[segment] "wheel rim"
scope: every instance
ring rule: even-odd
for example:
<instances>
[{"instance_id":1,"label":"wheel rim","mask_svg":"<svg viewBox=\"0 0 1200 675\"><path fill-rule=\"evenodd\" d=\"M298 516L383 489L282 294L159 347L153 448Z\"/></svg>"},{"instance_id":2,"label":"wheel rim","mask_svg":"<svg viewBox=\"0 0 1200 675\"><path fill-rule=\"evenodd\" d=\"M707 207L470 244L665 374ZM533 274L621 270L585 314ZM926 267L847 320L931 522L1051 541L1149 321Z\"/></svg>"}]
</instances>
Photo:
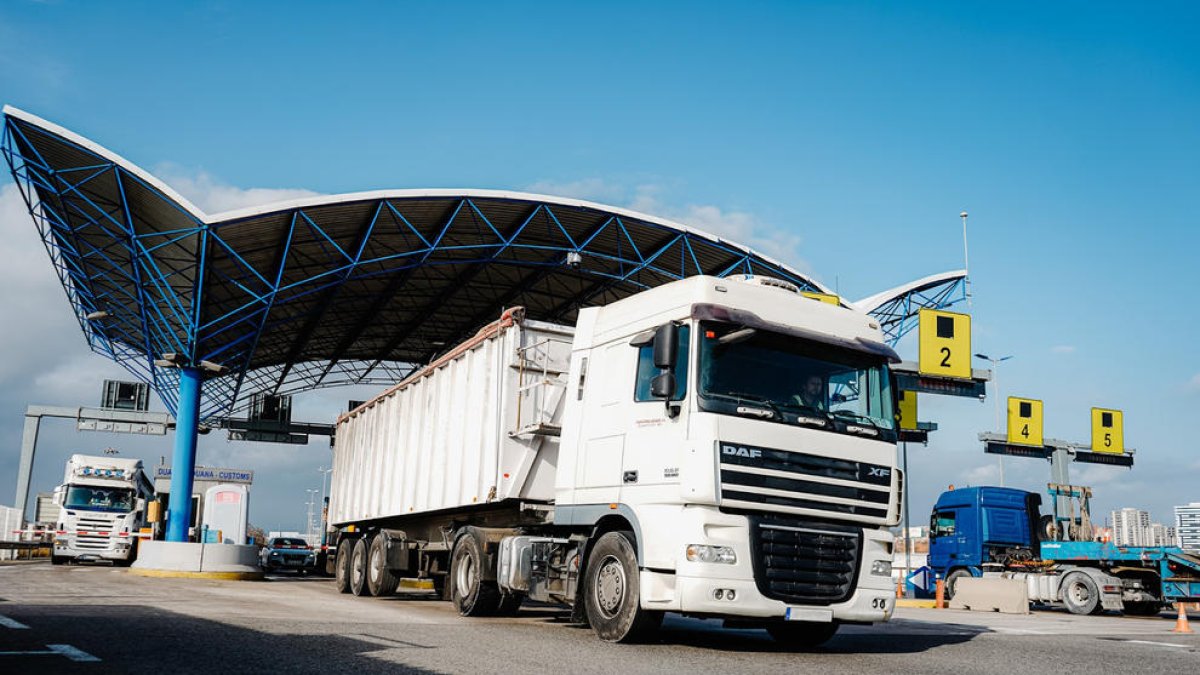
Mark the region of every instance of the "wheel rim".
<instances>
[{"instance_id":1,"label":"wheel rim","mask_svg":"<svg viewBox=\"0 0 1200 675\"><path fill-rule=\"evenodd\" d=\"M1074 582L1071 586L1069 590L1072 599L1076 604L1081 605L1086 604L1090 599L1090 593L1085 583L1079 582Z\"/></svg>"},{"instance_id":2,"label":"wheel rim","mask_svg":"<svg viewBox=\"0 0 1200 675\"><path fill-rule=\"evenodd\" d=\"M382 561L381 551L375 551L371 558L368 570L370 583L378 584L380 575L381 575Z\"/></svg>"},{"instance_id":3,"label":"wheel rim","mask_svg":"<svg viewBox=\"0 0 1200 675\"><path fill-rule=\"evenodd\" d=\"M352 557L351 561L352 565L352 582L357 586L363 580L364 570L364 556L358 555Z\"/></svg>"},{"instance_id":4,"label":"wheel rim","mask_svg":"<svg viewBox=\"0 0 1200 675\"><path fill-rule=\"evenodd\" d=\"M473 557L469 554L461 557L456 564L455 582L456 588L460 595L465 596L469 594L474 586L475 580L475 569Z\"/></svg>"},{"instance_id":5,"label":"wheel rim","mask_svg":"<svg viewBox=\"0 0 1200 675\"><path fill-rule=\"evenodd\" d=\"M608 555L601 562L595 580L593 590L601 613L607 618L615 617L623 604L627 586L624 567L615 556Z\"/></svg>"}]
</instances>

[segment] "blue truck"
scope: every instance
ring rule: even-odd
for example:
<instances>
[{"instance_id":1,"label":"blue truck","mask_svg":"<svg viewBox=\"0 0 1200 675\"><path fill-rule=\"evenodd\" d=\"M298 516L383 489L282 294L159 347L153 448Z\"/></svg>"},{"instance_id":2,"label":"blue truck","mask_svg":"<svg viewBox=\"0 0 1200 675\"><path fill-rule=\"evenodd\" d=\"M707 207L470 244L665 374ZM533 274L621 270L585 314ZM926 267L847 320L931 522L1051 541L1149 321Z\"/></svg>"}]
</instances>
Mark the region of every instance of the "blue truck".
<instances>
[{"instance_id":1,"label":"blue truck","mask_svg":"<svg viewBox=\"0 0 1200 675\"><path fill-rule=\"evenodd\" d=\"M1040 515L1041 495L1016 489L986 486L951 490L941 494L931 514L929 566L946 582L947 595L952 598L955 583L962 578L997 574L1027 581L1030 602L1064 607L1074 614L1093 614L1108 610L1138 615L1155 615L1170 603L1200 601L1200 558L1175 547L1121 547L1102 541L1062 541L1055 537L1055 517Z\"/></svg>"}]
</instances>

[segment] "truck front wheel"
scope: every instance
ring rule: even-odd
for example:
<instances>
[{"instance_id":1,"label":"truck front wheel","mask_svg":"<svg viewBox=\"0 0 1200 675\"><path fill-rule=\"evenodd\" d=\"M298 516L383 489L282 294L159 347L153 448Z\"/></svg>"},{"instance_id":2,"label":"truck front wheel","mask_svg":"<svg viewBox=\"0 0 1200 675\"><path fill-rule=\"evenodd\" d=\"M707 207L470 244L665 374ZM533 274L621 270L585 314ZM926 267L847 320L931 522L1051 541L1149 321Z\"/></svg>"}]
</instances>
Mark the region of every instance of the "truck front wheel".
<instances>
[{"instance_id":1,"label":"truck front wheel","mask_svg":"<svg viewBox=\"0 0 1200 675\"><path fill-rule=\"evenodd\" d=\"M585 608L589 623L602 640L610 642L634 642L645 638L654 632L662 622L662 613L645 610L640 607L640 575L631 534L623 532L609 532L599 537L589 554L585 576Z\"/></svg>"},{"instance_id":2,"label":"truck front wheel","mask_svg":"<svg viewBox=\"0 0 1200 675\"><path fill-rule=\"evenodd\" d=\"M1077 572L1068 575L1063 581L1061 592L1063 602L1071 613L1079 615L1098 614L1101 610L1101 603L1100 592L1094 581L1087 574Z\"/></svg>"},{"instance_id":3,"label":"truck front wheel","mask_svg":"<svg viewBox=\"0 0 1200 675\"><path fill-rule=\"evenodd\" d=\"M787 647L799 649L810 649L820 646L832 638L838 630L838 624L834 623L792 622L785 622L768 625L767 631L775 641Z\"/></svg>"},{"instance_id":4,"label":"truck front wheel","mask_svg":"<svg viewBox=\"0 0 1200 675\"><path fill-rule=\"evenodd\" d=\"M945 599L948 601L954 597L955 589L958 580L965 578L970 578L973 576L970 571L963 569L958 569L950 573L947 577L944 585L945 589Z\"/></svg>"}]
</instances>

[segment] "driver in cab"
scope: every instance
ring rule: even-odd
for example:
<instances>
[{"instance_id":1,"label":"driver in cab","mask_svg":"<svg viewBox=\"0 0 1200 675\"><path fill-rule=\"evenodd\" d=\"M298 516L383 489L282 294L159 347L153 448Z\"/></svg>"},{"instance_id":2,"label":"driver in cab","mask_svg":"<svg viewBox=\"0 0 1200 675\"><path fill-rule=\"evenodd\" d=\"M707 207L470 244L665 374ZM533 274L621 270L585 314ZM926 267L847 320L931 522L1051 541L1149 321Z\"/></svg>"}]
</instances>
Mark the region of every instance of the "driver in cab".
<instances>
[{"instance_id":1,"label":"driver in cab","mask_svg":"<svg viewBox=\"0 0 1200 675\"><path fill-rule=\"evenodd\" d=\"M827 389L823 378L816 374L811 374L804 378L801 392L793 397L797 404L803 407L810 408L823 412L828 411L828 405L825 394Z\"/></svg>"}]
</instances>

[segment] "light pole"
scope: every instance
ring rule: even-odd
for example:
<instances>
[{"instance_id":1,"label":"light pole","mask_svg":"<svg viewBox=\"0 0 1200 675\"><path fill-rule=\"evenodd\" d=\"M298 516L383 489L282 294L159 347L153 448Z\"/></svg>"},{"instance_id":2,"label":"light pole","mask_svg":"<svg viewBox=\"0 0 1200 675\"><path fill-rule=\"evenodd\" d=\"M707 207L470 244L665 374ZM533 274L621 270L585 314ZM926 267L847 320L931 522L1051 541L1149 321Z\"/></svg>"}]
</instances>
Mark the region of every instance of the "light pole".
<instances>
[{"instance_id":1,"label":"light pole","mask_svg":"<svg viewBox=\"0 0 1200 675\"><path fill-rule=\"evenodd\" d=\"M307 525L307 539L311 544L313 532L313 508L315 504L315 497L318 491L315 489L307 489L306 492L308 493L309 497L307 504L308 508Z\"/></svg>"},{"instance_id":2,"label":"light pole","mask_svg":"<svg viewBox=\"0 0 1200 675\"><path fill-rule=\"evenodd\" d=\"M994 396L995 426L997 433L1003 432L1000 421L1000 403L1001 397L998 376L998 364L1014 357L1010 355L994 358L982 353L975 353L974 357L990 362L992 366L992 380L995 390ZM1000 486L1004 487L1005 483L1003 455L998 455L1000 478Z\"/></svg>"},{"instance_id":3,"label":"light pole","mask_svg":"<svg viewBox=\"0 0 1200 675\"><path fill-rule=\"evenodd\" d=\"M962 221L963 229L964 257L964 271L966 274L964 281L966 298L968 302L968 306L971 306L972 295L970 287L969 264L967 229L967 225L968 213L964 210L959 214Z\"/></svg>"},{"instance_id":4,"label":"light pole","mask_svg":"<svg viewBox=\"0 0 1200 675\"><path fill-rule=\"evenodd\" d=\"M319 544L323 547L326 542L326 520L327 514L326 491L326 487L328 475L332 472L332 468L319 467L318 471L322 474L321 506L320 531Z\"/></svg>"}]
</instances>

